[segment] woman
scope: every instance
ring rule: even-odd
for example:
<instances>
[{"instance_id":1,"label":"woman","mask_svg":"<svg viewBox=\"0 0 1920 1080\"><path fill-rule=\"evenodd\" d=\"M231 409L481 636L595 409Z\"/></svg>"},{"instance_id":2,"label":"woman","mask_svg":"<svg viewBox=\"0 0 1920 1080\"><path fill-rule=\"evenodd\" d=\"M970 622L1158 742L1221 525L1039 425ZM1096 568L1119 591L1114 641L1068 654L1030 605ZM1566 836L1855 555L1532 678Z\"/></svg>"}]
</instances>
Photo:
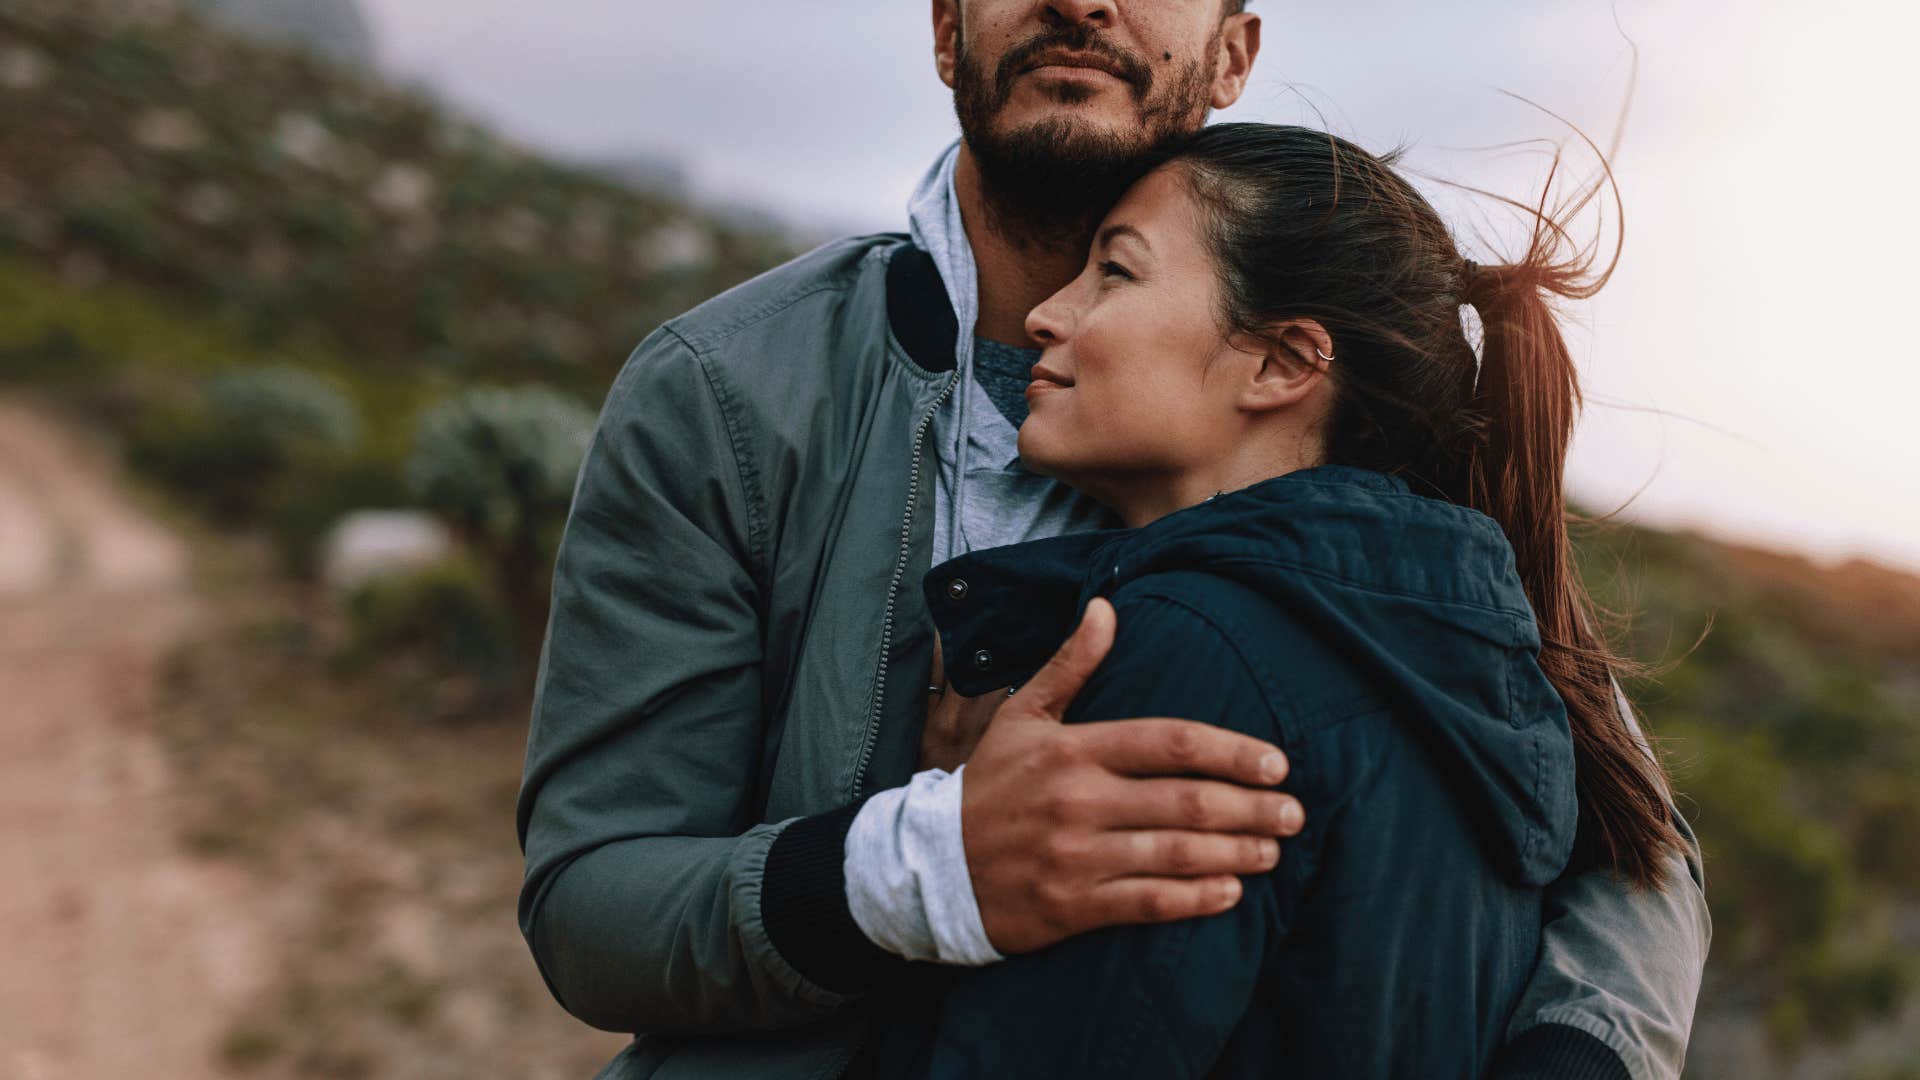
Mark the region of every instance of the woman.
<instances>
[{"instance_id":1,"label":"woman","mask_svg":"<svg viewBox=\"0 0 1920 1080\"><path fill-rule=\"evenodd\" d=\"M1460 257L1440 217L1387 163L1337 138L1301 128L1236 124L1208 128L1132 189L1103 223L1081 276L1030 314L1028 329L1044 346L1018 441L1023 462L1099 498L1129 527L975 552L934 568L924 583L956 689L971 695L1021 682L1095 604L1112 603L1119 619L1113 648L1067 720L1202 713L1285 747L1309 826L1271 873L1244 877L1241 902L1216 917L1095 932L985 968L938 974L929 1006L881 1036L878 1075L1473 1077L1484 1073L1539 949L1542 887L1569 865L1604 864L1641 886L1657 885L1659 858L1680 841L1665 813L1659 770L1616 713L1612 657L1592 631L1591 605L1569 558L1562 474L1578 394L1575 371L1546 298L1591 296L1590 255L1560 256L1566 232L1544 213L1520 262L1480 268ZM1461 305L1474 307L1485 328L1479 359L1461 328Z\"/></svg>"}]
</instances>

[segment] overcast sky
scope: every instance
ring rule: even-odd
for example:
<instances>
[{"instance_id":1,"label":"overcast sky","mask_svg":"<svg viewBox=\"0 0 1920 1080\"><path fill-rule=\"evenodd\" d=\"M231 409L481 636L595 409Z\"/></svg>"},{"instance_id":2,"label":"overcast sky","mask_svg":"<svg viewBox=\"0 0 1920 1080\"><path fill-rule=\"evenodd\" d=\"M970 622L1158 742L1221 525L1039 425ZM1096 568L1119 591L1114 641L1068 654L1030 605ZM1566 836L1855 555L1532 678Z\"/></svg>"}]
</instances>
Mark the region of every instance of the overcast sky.
<instances>
[{"instance_id":1,"label":"overcast sky","mask_svg":"<svg viewBox=\"0 0 1920 1080\"><path fill-rule=\"evenodd\" d=\"M1539 158L1478 148L1564 134L1551 119L1500 95L1510 90L1564 115L1597 136L1611 135L1627 86L1631 52L1621 30L1640 47L1639 79L1617 164L1628 233L1619 274L1570 331L1591 398L1572 467L1576 493L1607 509L1639 493L1628 516L1839 558L1859 553L1920 570L1920 354L1908 316L1919 281L1920 217L1907 205L1912 175L1914 9L1877 0L1620 0L1387 0L1289 5L1253 0L1266 28L1256 76L1243 102L1213 119L1320 123L1375 150L1410 141L1417 168L1526 198L1539 176ZM927 0L680 0L365 0L388 65L535 146L576 155L661 154L684 162L701 196L765 207L797 222L846 230L903 229L905 197L926 165L956 133L949 94L933 74ZM1474 208L1437 194L1458 227L1472 226Z\"/></svg>"}]
</instances>

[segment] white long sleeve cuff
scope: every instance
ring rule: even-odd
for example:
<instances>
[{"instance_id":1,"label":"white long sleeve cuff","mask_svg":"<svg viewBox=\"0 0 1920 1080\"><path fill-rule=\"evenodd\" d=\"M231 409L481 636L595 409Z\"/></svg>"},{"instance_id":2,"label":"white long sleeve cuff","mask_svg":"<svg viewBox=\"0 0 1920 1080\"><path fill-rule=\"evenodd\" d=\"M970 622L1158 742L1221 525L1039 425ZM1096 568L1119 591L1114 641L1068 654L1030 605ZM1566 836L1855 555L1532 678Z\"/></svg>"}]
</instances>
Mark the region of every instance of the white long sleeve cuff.
<instances>
[{"instance_id":1,"label":"white long sleeve cuff","mask_svg":"<svg viewBox=\"0 0 1920 1080\"><path fill-rule=\"evenodd\" d=\"M962 835L961 796L965 764L952 772L932 768L915 774L905 786L882 791L869 798L852 822L846 839L844 868L850 913L861 930L879 946L909 959L978 967L1005 959L987 939L971 882Z\"/></svg>"}]
</instances>

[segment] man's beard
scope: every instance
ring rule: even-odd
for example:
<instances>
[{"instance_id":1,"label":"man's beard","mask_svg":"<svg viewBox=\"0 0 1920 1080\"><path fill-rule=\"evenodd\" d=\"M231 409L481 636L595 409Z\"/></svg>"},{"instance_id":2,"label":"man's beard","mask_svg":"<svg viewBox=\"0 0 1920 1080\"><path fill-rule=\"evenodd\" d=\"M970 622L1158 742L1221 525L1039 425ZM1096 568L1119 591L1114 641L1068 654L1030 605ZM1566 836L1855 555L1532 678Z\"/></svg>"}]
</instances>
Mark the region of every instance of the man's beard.
<instances>
[{"instance_id":1,"label":"man's beard","mask_svg":"<svg viewBox=\"0 0 1920 1080\"><path fill-rule=\"evenodd\" d=\"M987 207L997 230L1020 246L1084 243L1102 218L1132 184L1161 161L1206 118L1212 83L1200 60L1189 61L1155 94L1156 77L1150 64L1105 42L1094 28L1083 25L1046 32L1008 51L991 79L967 49L963 27L956 59L955 106L964 139L980 170ZM1057 49L1096 54L1111 62L1130 90L1141 123L1134 132L1113 132L1078 117L1054 116L1010 131L996 131L995 121L1014 93L1024 68L1043 53ZM1069 84L1050 91L1061 104L1072 104L1089 96L1085 87ZM1218 33L1203 55L1217 52Z\"/></svg>"}]
</instances>

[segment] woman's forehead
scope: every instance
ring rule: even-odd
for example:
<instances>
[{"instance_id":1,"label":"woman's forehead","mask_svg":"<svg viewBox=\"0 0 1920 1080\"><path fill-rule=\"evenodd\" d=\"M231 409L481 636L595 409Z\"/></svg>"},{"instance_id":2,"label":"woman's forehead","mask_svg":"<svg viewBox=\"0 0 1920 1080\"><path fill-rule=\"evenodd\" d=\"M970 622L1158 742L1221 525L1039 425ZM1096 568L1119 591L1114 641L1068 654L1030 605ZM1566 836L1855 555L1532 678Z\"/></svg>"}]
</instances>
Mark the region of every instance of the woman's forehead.
<instances>
[{"instance_id":1,"label":"woman's forehead","mask_svg":"<svg viewBox=\"0 0 1920 1080\"><path fill-rule=\"evenodd\" d=\"M1201 209L1180 169L1163 165L1134 184L1108 214L1096 236L1097 241L1125 242L1133 240L1150 249L1155 256L1164 259L1175 259L1197 253L1201 247Z\"/></svg>"}]
</instances>

